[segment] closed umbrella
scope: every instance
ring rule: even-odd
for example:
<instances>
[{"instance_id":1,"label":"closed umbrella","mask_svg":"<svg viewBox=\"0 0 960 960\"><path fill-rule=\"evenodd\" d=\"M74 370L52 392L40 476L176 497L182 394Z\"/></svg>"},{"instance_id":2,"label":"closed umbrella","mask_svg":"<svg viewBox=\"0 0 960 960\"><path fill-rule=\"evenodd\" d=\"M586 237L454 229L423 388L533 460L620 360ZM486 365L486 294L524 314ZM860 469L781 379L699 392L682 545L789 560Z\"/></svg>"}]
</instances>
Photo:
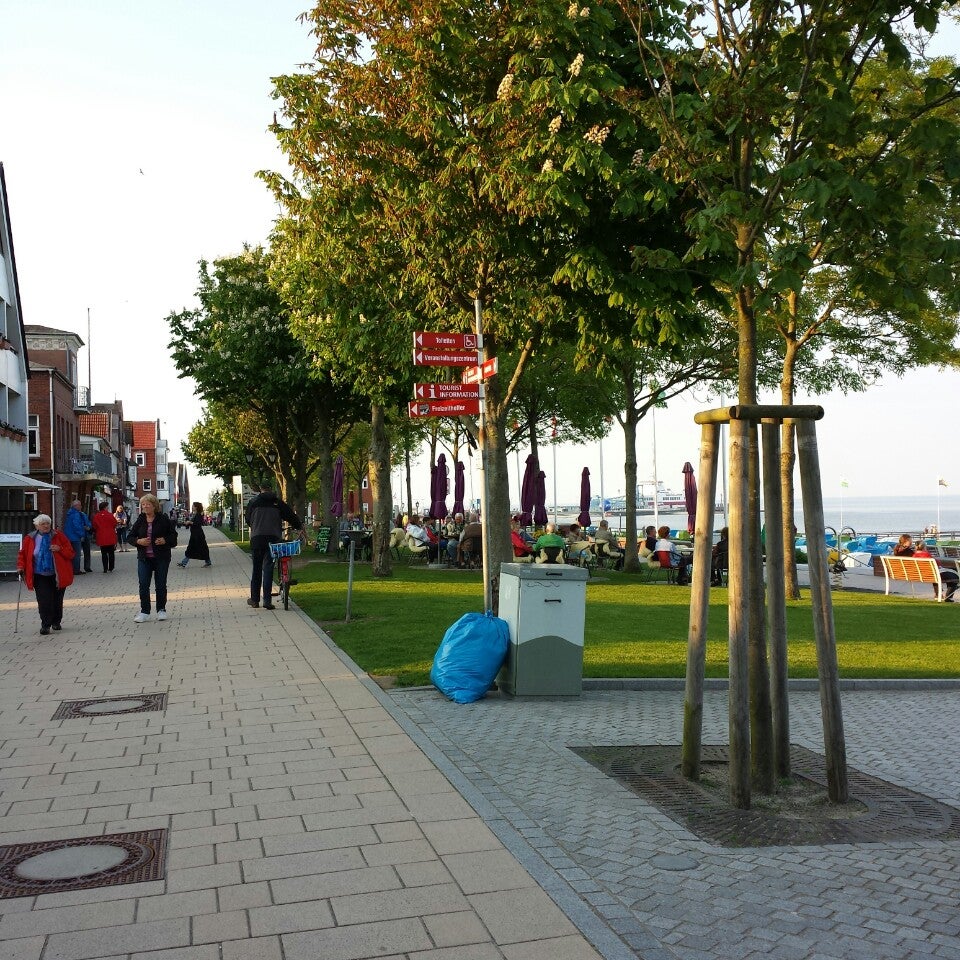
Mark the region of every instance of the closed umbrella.
<instances>
[{"instance_id":1,"label":"closed umbrella","mask_svg":"<svg viewBox=\"0 0 960 960\"><path fill-rule=\"evenodd\" d=\"M526 459L520 494L520 522L521 526L529 526L532 521L532 514L535 498L538 467L538 461L534 455L530 454Z\"/></svg>"},{"instance_id":2,"label":"closed umbrella","mask_svg":"<svg viewBox=\"0 0 960 960\"><path fill-rule=\"evenodd\" d=\"M464 513L464 505L463 500L465 493L465 469L464 464L460 461L455 461L454 466L454 495L453 514Z\"/></svg>"},{"instance_id":3,"label":"closed umbrella","mask_svg":"<svg viewBox=\"0 0 960 960\"><path fill-rule=\"evenodd\" d=\"M581 527L585 528L591 525L590 509L591 493L590 474L589 469L585 467L582 471L581 478L580 503L580 513L578 514L577 521Z\"/></svg>"},{"instance_id":4,"label":"closed umbrella","mask_svg":"<svg viewBox=\"0 0 960 960\"><path fill-rule=\"evenodd\" d=\"M332 502L330 510L331 516L340 517L343 512L343 496L344 462L342 456L338 456L335 461L334 468L331 498Z\"/></svg>"},{"instance_id":5,"label":"closed umbrella","mask_svg":"<svg viewBox=\"0 0 960 960\"><path fill-rule=\"evenodd\" d=\"M532 518L535 525L542 526L547 523L548 517L545 505L546 497L545 472L541 470L537 472L535 480L535 489Z\"/></svg>"},{"instance_id":6,"label":"closed umbrella","mask_svg":"<svg viewBox=\"0 0 960 960\"><path fill-rule=\"evenodd\" d=\"M684 493L685 505L687 513L687 530L692 535L695 531L696 516L698 496L697 486L692 465L689 461L684 464L682 471L684 476Z\"/></svg>"},{"instance_id":7,"label":"closed umbrella","mask_svg":"<svg viewBox=\"0 0 960 960\"><path fill-rule=\"evenodd\" d=\"M430 515L436 519L445 519L447 512L446 501L448 482L448 471L445 454L441 453L438 455L435 472Z\"/></svg>"}]
</instances>

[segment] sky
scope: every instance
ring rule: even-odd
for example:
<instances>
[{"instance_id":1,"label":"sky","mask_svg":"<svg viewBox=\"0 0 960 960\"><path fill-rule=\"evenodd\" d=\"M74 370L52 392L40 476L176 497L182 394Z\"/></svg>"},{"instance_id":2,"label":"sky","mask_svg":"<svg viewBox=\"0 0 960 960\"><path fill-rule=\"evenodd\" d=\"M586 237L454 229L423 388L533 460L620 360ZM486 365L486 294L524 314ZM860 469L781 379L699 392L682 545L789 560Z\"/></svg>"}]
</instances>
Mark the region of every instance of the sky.
<instances>
[{"instance_id":1,"label":"sky","mask_svg":"<svg viewBox=\"0 0 960 960\"><path fill-rule=\"evenodd\" d=\"M0 128L0 160L5 168L24 322L74 331L90 346L80 352L81 384L91 383L94 402L122 400L126 419L159 420L174 459L180 459L180 443L203 414L192 383L178 378L169 356L167 315L194 305L199 261L237 253L244 244L265 243L278 210L255 171L286 167L268 127L277 105L271 98L271 76L292 72L313 55L306 27L297 21L306 0L167 0L156 5L117 0L35 0L6 6L3 16L4 55L0 58L3 122ZM872 385L866 392L796 398L821 404L827 413L817 426L824 494L858 496L935 495L940 476L951 486L938 489L945 499L960 496L960 455L954 410L960 394L960 372L931 369ZM689 459L697 469L700 428L692 421L695 411L718 405L714 398L694 396L676 399L639 428L639 479L654 477L654 432L657 476L670 489L682 489L682 465ZM551 503L554 483L560 504L577 502L582 467L590 468L594 491L611 497L623 493L623 439L617 431L601 444L561 447L541 454ZM960 31L952 27L939 38L938 51L960 57ZM204 501L217 483L190 470L191 495ZM428 472L422 462L413 478L425 477L413 499L428 500ZM515 459L510 457L511 491L518 500Z\"/></svg>"}]
</instances>

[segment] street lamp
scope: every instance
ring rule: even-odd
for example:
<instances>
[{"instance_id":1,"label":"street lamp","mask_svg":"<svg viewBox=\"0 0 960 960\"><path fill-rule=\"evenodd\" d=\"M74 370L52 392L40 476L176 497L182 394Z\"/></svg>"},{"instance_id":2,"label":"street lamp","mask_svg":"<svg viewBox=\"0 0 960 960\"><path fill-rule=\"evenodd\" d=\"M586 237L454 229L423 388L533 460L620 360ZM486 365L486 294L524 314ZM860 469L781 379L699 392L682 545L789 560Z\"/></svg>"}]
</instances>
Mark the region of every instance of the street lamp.
<instances>
[{"instance_id":1,"label":"street lamp","mask_svg":"<svg viewBox=\"0 0 960 960\"><path fill-rule=\"evenodd\" d=\"M275 474L275 468L278 458L277 450L271 449L267 451L266 456L271 472Z\"/></svg>"}]
</instances>

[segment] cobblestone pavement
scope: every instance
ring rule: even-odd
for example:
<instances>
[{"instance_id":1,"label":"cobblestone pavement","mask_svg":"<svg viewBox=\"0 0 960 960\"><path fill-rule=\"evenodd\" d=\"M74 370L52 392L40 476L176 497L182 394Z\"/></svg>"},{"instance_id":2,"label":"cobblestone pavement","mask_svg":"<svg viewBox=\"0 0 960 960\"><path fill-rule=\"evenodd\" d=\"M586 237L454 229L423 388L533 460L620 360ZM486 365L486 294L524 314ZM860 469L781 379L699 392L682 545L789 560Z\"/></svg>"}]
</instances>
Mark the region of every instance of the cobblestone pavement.
<instances>
[{"instance_id":1,"label":"cobblestone pavement","mask_svg":"<svg viewBox=\"0 0 960 960\"><path fill-rule=\"evenodd\" d=\"M682 736L682 690L586 691L580 700L512 700L495 697L464 707L447 701L433 690L393 691L392 700L429 744L426 751L446 757L448 775L541 882L588 932L598 919L623 942L593 938L605 956L693 960L776 958L801 960L960 958L960 842L923 842L736 850L706 844L574 754L570 745L677 744ZM842 694L849 764L854 768L960 807L960 690L850 690ZM812 750L822 750L818 693L791 691L792 740ZM726 691L706 692L704 743L726 741Z\"/></svg>"},{"instance_id":2,"label":"cobblestone pavement","mask_svg":"<svg viewBox=\"0 0 960 960\"><path fill-rule=\"evenodd\" d=\"M135 553L118 554L116 572L86 574L67 590L63 631L41 637L34 595L24 590L17 615L17 581L0 582L0 846L165 830L168 836L166 873L161 879L0 899L0 959L5 960L520 960L597 960L598 953L390 715L385 697L300 612L248 608L249 560L217 531L209 531L213 566L171 567L168 621L137 624ZM62 701L168 692L165 710L53 720ZM70 877L85 876L90 863L74 862Z\"/></svg>"}]
</instances>

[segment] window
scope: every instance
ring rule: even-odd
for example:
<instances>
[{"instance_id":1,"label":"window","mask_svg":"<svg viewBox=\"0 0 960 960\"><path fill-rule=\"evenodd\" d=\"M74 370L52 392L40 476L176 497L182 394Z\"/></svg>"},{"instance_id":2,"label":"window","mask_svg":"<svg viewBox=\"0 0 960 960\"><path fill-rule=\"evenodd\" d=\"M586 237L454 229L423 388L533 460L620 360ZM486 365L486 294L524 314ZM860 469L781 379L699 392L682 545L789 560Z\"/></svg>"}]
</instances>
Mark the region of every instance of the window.
<instances>
[{"instance_id":1,"label":"window","mask_svg":"<svg viewBox=\"0 0 960 960\"><path fill-rule=\"evenodd\" d=\"M143 492L151 492L152 488L152 481L148 478L144 478L142 482L143 484Z\"/></svg>"},{"instance_id":2,"label":"window","mask_svg":"<svg viewBox=\"0 0 960 960\"><path fill-rule=\"evenodd\" d=\"M166 491L166 483L165 479L159 479L158 477L157 484L157 491Z\"/></svg>"},{"instance_id":3,"label":"window","mask_svg":"<svg viewBox=\"0 0 960 960\"><path fill-rule=\"evenodd\" d=\"M142 467L146 466L146 454L143 452L135 452L135 462L137 466Z\"/></svg>"},{"instance_id":4,"label":"window","mask_svg":"<svg viewBox=\"0 0 960 960\"><path fill-rule=\"evenodd\" d=\"M37 503L37 492L24 492L24 509L28 511L35 512L38 510Z\"/></svg>"},{"instance_id":5,"label":"window","mask_svg":"<svg viewBox=\"0 0 960 960\"><path fill-rule=\"evenodd\" d=\"M36 457L40 455L39 415L31 414L28 417L28 452L30 457Z\"/></svg>"}]
</instances>

